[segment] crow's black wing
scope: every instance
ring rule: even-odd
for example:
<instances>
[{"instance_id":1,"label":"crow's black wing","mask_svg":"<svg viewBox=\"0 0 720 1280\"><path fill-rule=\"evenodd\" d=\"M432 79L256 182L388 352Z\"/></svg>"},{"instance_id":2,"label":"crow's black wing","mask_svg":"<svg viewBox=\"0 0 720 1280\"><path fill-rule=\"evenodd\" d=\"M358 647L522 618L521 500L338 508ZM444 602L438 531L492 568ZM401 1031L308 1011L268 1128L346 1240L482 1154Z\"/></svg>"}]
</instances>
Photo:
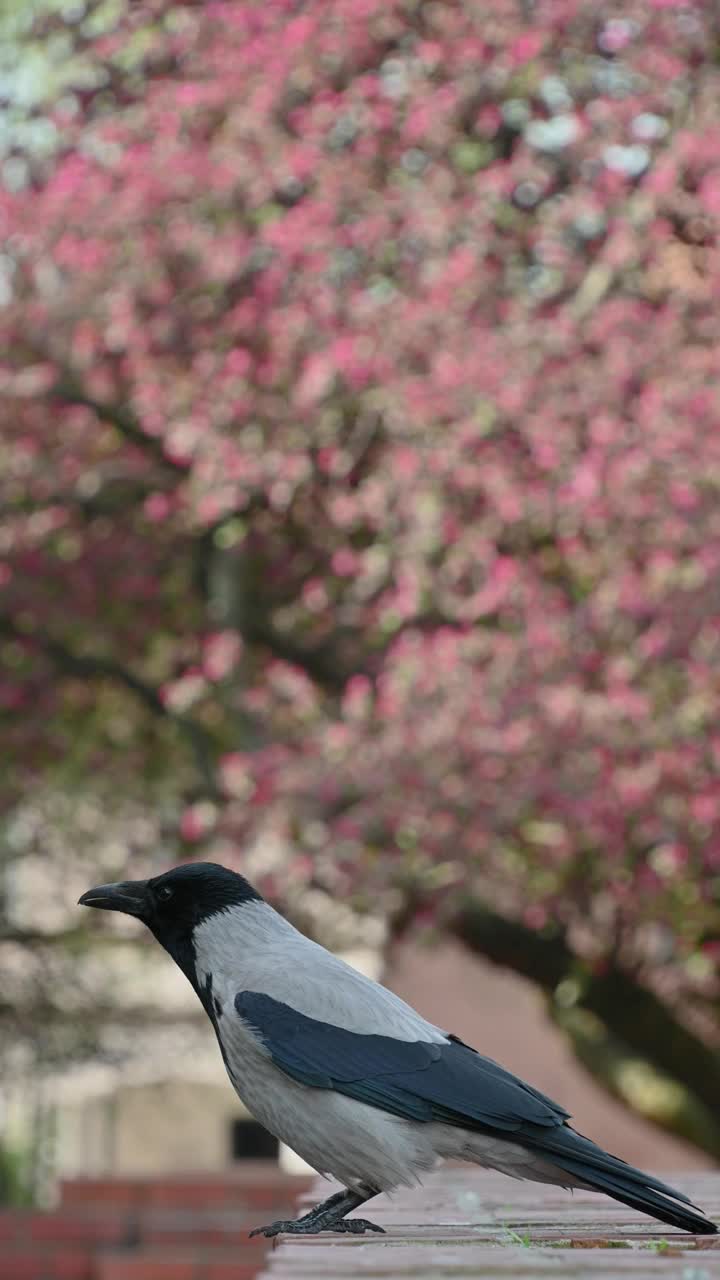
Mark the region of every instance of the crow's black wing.
<instances>
[{"instance_id":1,"label":"crow's black wing","mask_svg":"<svg viewBox=\"0 0 720 1280\"><path fill-rule=\"evenodd\" d=\"M236 1010L261 1038L276 1065L294 1080L316 1088L331 1089L404 1118L428 1122L439 1121L464 1127L507 1131L511 1133L528 1124L544 1127L562 1125L569 1115L562 1108L490 1060L453 1038L442 1043L400 1040L389 1036L360 1034L309 1017L265 994L243 991L235 997Z\"/></svg>"}]
</instances>

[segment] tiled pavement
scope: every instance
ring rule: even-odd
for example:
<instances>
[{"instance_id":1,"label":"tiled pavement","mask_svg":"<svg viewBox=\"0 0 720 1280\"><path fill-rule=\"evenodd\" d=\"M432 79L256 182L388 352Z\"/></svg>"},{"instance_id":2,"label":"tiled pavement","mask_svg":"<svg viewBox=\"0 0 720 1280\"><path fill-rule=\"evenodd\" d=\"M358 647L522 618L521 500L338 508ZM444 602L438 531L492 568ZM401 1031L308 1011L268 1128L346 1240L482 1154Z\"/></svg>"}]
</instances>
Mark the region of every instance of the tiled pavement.
<instances>
[{"instance_id":1,"label":"tiled pavement","mask_svg":"<svg viewBox=\"0 0 720 1280\"><path fill-rule=\"evenodd\" d=\"M614 1280L627 1276L637 1280L713 1280L720 1277L720 1236L691 1236L657 1222L602 1196L513 1181L498 1174L462 1167L442 1170L428 1178L423 1188L378 1198L356 1213L383 1225L387 1235L296 1237L279 1237L262 1280L391 1280L409 1276L417 1280L482 1280L511 1278ZM661 1175L688 1194L715 1221L720 1221L720 1173ZM333 1187L323 1181L306 1200L312 1204L329 1194Z\"/></svg>"}]
</instances>

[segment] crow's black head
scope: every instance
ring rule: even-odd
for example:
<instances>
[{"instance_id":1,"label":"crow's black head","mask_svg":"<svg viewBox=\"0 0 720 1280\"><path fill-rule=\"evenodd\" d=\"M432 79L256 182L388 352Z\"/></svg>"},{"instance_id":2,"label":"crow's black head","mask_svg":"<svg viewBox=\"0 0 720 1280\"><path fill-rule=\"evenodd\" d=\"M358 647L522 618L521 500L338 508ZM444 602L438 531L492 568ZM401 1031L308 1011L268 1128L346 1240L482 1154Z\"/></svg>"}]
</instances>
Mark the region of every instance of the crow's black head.
<instances>
[{"instance_id":1,"label":"crow's black head","mask_svg":"<svg viewBox=\"0 0 720 1280\"><path fill-rule=\"evenodd\" d=\"M254 901L262 901L261 896L242 876L217 864L200 862L181 865L153 879L121 882L99 886L84 893L78 904L109 910L119 911L136 917L148 926L157 939L186 970L185 953L192 944L193 930L206 919L228 908Z\"/></svg>"}]
</instances>

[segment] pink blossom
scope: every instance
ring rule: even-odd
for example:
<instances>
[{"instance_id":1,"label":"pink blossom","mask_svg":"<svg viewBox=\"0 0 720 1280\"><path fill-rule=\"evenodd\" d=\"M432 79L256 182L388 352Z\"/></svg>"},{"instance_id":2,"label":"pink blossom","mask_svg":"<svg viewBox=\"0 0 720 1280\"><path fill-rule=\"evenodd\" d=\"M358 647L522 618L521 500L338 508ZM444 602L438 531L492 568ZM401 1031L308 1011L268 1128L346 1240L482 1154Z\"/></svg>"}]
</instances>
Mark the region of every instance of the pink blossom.
<instances>
[{"instance_id":1,"label":"pink blossom","mask_svg":"<svg viewBox=\"0 0 720 1280\"><path fill-rule=\"evenodd\" d=\"M170 495L161 493L153 493L145 500L144 509L146 515L151 522L161 522L168 518L172 509L173 503Z\"/></svg>"},{"instance_id":2,"label":"pink blossom","mask_svg":"<svg viewBox=\"0 0 720 1280\"><path fill-rule=\"evenodd\" d=\"M509 57L513 65L520 66L536 57L544 46L546 37L542 30L524 32L513 41L508 50Z\"/></svg>"},{"instance_id":3,"label":"pink blossom","mask_svg":"<svg viewBox=\"0 0 720 1280\"><path fill-rule=\"evenodd\" d=\"M246 798L252 789L251 772L249 762L241 752L232 752L223 756L220 761L220 774L223 787L228 796L238 799Z\"/></svg>"},{"instance_id":4,"label":"pink blossom","mask_svg":"<svg viewBox=\"0 0 720 1280\"><path fill-rule=\"evenodd\" d=\"M242 650L242 641L239 635L234 631L226 630L208 635L204 641L202 667L204 675L210 680L214 681L226 678L238 663Z\"/></svg>"},{"instance_id":5,"label":"pink blossom","mask_svg":"<svg viewBox=\"0 0 720 1280\"><path fill-rule=\"evenodd\" d=\"M161 690L161 696L164 703L173 713L182 714L187 711L203 696L206 687L205 678L199 671L190 669L179 678L164 685Z\"/></svg>"},{"instance_id":6,"label":"pink blossom","mask_svg":"<svg viewBox=\"0 0 720 1280\"><path fill-rule=\"evenodd\" d=\"M197 842L207 836L215 825L217 814L215 806L208 802L198 802L185 809L180 820L180 833L187 842Z\"/></svg>"}]
</instances>

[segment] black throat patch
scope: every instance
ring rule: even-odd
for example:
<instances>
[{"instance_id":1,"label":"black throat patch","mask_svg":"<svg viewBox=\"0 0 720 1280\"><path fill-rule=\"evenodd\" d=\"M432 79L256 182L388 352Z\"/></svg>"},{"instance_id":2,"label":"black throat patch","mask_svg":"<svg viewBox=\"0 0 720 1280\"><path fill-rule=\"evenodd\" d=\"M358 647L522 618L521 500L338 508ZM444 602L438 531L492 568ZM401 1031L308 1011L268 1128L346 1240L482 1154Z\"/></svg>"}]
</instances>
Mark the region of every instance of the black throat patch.
<instances>
[{"instance_id":1,"label":"black throat patch","mask_svg":"<svg viewBox=\"0 0 720 1280\"><path fill-rule=\"evenodd\" d=\"M234 871L212 863L191 863L179 866L149 881L148 886L152 908L144 920L157 940L172 957L188 979L210 1014L210 1010L197 983L194 938L195 931L203 922L232 908L263 899L250 883Z\"/></svg>"}]
</instances>

